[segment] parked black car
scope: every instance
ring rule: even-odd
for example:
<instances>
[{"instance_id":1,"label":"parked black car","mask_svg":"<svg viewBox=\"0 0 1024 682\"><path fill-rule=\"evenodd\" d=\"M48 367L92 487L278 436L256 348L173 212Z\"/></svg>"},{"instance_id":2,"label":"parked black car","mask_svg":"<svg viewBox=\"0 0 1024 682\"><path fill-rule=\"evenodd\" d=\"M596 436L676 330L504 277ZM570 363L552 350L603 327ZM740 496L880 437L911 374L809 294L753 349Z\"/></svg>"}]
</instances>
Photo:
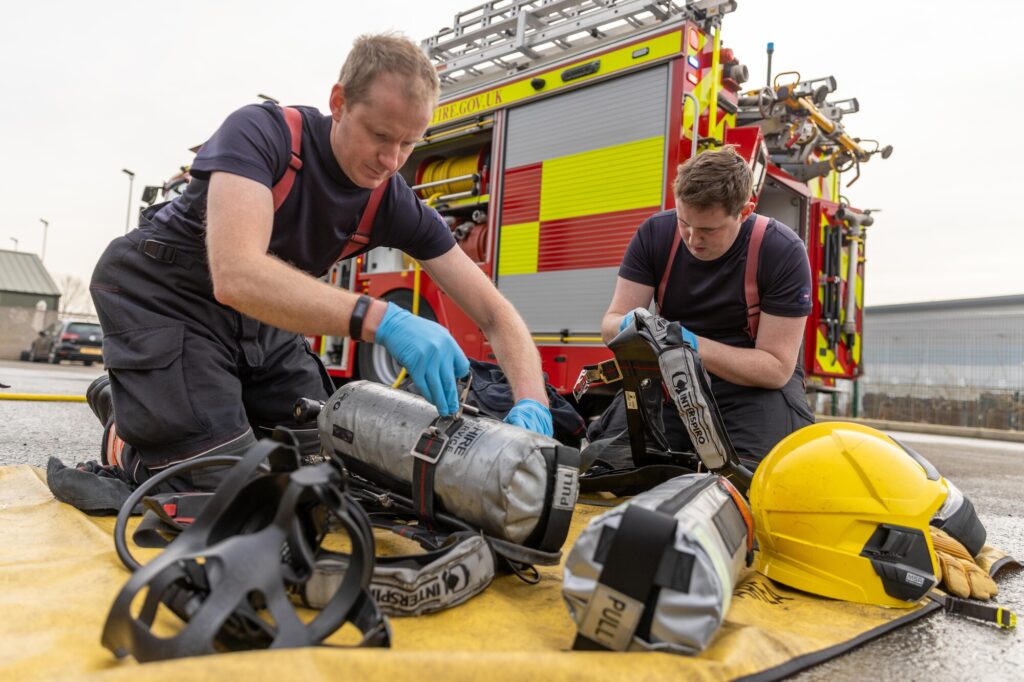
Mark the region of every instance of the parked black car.
<instances>
[{"instance_id":1,"label":"parked black car","mask_svg":"<svg viewBox=\"0 0 1024 682\"><path fill-rule=\"evenodd\" d=\"M102 362L102 331L100 325L96 323L68 321L59 321L42 331L29 348L27 359L31 362L47 361L53 364L59 364L61 360L73 360L82 361L87 367L97 361Z\"/></svg>"}]
</instances>

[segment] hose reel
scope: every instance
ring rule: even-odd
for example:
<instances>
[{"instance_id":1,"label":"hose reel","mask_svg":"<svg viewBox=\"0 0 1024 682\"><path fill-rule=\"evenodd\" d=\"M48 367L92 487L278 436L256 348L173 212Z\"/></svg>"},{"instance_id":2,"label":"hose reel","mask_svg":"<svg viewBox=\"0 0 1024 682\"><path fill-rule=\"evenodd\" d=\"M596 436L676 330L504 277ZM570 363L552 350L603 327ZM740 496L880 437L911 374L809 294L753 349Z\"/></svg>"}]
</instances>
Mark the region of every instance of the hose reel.
<instances>
[{"instance_id":1,"label":"hose reel","mask_svg":"<svg viewBox=\"0 0 1024 682\"><path fill-rule=\"evenodd\" d=\"M416 171L414 189L423 200L434 196L438 202L470 197L485 193L489 182L490 145L484 145L475 153L467 155L446 157L434 156L423 159Z\"/></svg>"}]
</instances>

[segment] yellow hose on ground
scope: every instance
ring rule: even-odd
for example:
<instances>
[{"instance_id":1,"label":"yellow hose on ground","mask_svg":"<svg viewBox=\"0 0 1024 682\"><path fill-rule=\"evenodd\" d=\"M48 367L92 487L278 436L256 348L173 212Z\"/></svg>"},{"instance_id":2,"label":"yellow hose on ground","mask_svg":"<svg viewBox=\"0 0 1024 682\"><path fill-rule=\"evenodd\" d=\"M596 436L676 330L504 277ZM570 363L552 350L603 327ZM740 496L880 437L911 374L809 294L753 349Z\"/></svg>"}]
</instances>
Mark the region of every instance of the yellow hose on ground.
<instances>
[{"instance_id":1,"label":"yellow hose on ground","mask_svg":"<svg viewBox=\"0 0 1024 682\"><path fill-rule=\"evenodd\" d=\"M0 400L25 401L69 402L86 402L85 396L77 395L37 394L15 393L9 393L7 394L0 394Z\"/></svg>"}]
</instances>

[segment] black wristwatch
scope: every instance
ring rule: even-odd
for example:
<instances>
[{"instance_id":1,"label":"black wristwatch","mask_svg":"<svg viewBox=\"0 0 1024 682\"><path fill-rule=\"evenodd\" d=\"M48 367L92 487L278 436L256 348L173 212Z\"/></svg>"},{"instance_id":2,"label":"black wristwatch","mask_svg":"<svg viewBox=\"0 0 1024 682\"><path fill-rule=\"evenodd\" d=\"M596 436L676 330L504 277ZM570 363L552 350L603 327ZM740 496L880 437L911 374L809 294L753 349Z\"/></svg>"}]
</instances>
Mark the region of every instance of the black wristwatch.
<instances>
[{"instance_id":1,"label":"black wristwatch","mask_svg":"<svg viewBox=\"0 0 1024 682\"><path fill-rule=\"evenodd\" d=\"M359 296L352 311L349 324L349 335L352 340L362 340L361 336L366 315L373 300L372 296L364 295Z\"/></svg>"}]
</instances>

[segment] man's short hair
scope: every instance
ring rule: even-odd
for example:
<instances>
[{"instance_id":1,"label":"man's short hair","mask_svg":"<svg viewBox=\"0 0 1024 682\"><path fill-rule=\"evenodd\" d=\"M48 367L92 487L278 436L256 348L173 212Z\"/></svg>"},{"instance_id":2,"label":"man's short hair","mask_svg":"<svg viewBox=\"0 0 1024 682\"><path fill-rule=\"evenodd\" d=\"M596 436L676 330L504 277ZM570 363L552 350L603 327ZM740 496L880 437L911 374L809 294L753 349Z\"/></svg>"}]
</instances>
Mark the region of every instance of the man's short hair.
<instances>
[{"instance_id":1,"label":"man's short hair","mask_svg":"<svg viewBox=\"0 0 1024 682\"><path fill-rule=\"evenodd\" d=\"M365 34L357 38L341 69L338 82L343 86L345 99L351 104L364 103L368 100L370 87L379 74L388 73L401 77L406 87L406 95L416 100L429 102L432 107L436 104L439 94L439 80L434 66L422 50L411 39L396 33Z\"/></svg>"},{"instance_id":2,"label":"man's short hair","mask_svg":"<svg viewBox=\"0 0 1024 682\"><path fill-rule=\"evenodd\" d=\"M707 151L689 159L679 166L673 189L677 204L682 203L699 210L707 210L717 206L723 208L727 214L733 216L738 215L743 207L751 199L753 179L750 168L745 160L737 153L734 145L727 145L716 151Z\"/></svg>"}]
</instances>

